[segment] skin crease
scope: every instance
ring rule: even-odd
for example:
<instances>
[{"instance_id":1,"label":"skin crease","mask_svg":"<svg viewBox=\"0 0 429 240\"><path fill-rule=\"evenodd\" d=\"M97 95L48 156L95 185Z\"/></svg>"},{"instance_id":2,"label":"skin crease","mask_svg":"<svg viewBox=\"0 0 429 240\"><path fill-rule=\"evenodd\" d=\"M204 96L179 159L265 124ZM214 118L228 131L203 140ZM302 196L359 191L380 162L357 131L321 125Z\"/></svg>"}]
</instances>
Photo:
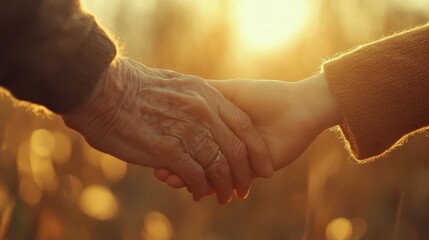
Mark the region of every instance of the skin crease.
<instances>
[{"instance_id":1,"label":"skin crease","mask_svg":"<svg viewBox=\"0 0 429 240\"><path fill-rule=\"evenodd\" d=\"M94 96L86 105L71 114L63 115L63 119L66 125L76 130L83 135L89 144L95 148L129 162L149 167L167 169L183 182L196 200L214 188L220 203L225 204L231 200L233 189L237 191L239 197L244 198L248 193L252 181L253 169L257 169L256 174L259 176L270 177L273 172L271 157L263 139L253 126L247 115L228 101L215 89L200 78L165 70L149 68L128 58L119 58L103 78L101 86L95 91Z\"/></svg>"},{"instance_id":2,"label":"skin crease","mask_svg":"<svg viewBox=\"0 0 429 240\"><path fill-rule=\"evenodd\" d=\"M222 94L248 114L256 128L260 132L264 139L273 158L275 171L288 165L300 156L318 135L324 130L340 123L341 119L341 115L338 106L329 90L324 74L321 73L317 75L301 81L291 83L287 82L270 80L249 80L241 79L221 81L210 81L210 84L217 88ZM185 186L181 179L164 169L155 169L155 175L162 181L170 180L169 185L178 188Z\"/></svg>"}]
</instances>

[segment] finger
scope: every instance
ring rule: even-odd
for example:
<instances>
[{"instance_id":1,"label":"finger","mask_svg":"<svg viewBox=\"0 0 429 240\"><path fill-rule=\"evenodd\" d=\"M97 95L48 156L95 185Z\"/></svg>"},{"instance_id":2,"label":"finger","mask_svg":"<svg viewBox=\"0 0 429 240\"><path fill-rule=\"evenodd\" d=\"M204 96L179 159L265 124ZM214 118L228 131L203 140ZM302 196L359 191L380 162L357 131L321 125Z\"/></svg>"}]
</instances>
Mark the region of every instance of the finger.
<instances>
[{"instance_id":1,"label":"finger","mask_svg":"<svg viewBox=\"0 0 429 240\"><path fill-rule=\"evenodd\" d=\"M193 155L194 159L198 161L204 170L207 167L214 161L218 158L220 149L219 150L219 146L215 143L213 139L210 135L201 140L197 147L195 149Z\"/></svg>"},{"instance_id":2,"label":"finger","mask_svg":"<svg viewBox=\"0 0 429 240\"><path fill-rule=\"evenodd\" d=\"M197 147L193 151L193 156L195 160L199 162L203 169L207 170L206 169L216 161L218 161L221 156L220 149L218 145L214 141L210 134L203 138L200 142ZM234 189L233 181L229 181L231 185L227 188L225 188L225 179L221 179L221 183L217 186L223 188L222 190L229 191L226 189ZM197 199L201 199L204 195L200 196L193 196ZM208 176L214 186L213 181L220 181L218 180L210 179L210 174ZM222 197L223 193L221 193L220 199L225 199ZM229 175L230 179L233 178Z\"/></svg>"},{"instance_id":3,"label":"finger","mask_svg":"<svg viewBox=\"0 0 429 240\"><path fill-rule=\"evenodd\" d=\"M189 192L196 196L202 196L208 192L209 192L210 188L209 184L206 177L206 174L202 167L188 154L184 153L181 160L177 161L170 167L171 171L175 173L185 184Z\"/></svg>"},{"instance_id":4,"label":"finger","mask_svg":"<svg viewBox=\"0 0 429 240\"><path fill-rule=\"evenodd\" d=\"M244 144L246 147L247 153L250 159L253 168L259 176L266 177L271 177L274 172L273 162L269 151L264 140L258 131L257 131L249 117L241 110L229 101L223 101L219 110L219 114L221 118L225 123Z\"/></svg>"},{"instance_id":5,"label":"finger","mask_svg":"<svg viewBox=\"0 0 429 240\"><path fill-rule=\"evenodd\" d=\"M251 171L245 145L239 140L223 122L219 120L219 121L216 125L217 127L215 137L216 142L220 143L219 146L221 151L226 157L233 177L234 187L239 195L239 199L244 199L244 197L248 195L252 180Z\"/></svg>"},{"instance_id":6,"label":"finger","mask_svg":"<svg viewBox=\"0 0 429 240\"><path fill-rule=\"evenodd\" d=\"M157 178L161 181L165 182L168 176L170 176L172 174L168 169L162 168L155 168L154 170L154 174L156 177Z\"/></svg>"},{"instance_id":7,"label":"finger","mask_svg":"<svg viewBox=\"0 0 429 240\"><path fill-rule=\"evenodd\" d=\"M260 134L254 127L250 119L245 113L230 102L224 100L223 105L218 109L222 119L227 125L245 144L254 169L259 176L270 177L273 173L273 161L265 142ZM232 101L234 101L238 90L242 90L247 86L249 81L244 79L237 79L235 80L212 80L206 81L211 85L221 92L223 96Z\"/></svg>"},{"instance_id":8,"label":"finger","mask_svg":"<svg viewBox=\"0 0 429 240\"><path fill-rule=\"evenodd\" d=\"M219 154L219 148L211 137L211 131L202 124L195 123L193 124L180 124L169 130L169 133L177 138L182 139L181 142L187 155L188 155L199 164L200 168L204 169L205 167L209 166L211 162L216 159ZM232 194L233 184L231 175L220 176L223 178L216 177L216 171L211 171L213 174L206 174L206 178L205 181L210 180L217 193L219 202L224 203L228 202ZM181 173L170 167L169 169L176 174L183 180L189 191L194 194L194 199L200 199L210 191L204 191L196 190L191 186L188 183L185 178L185 174ZM178 187L177 178L169 183L174 187ZM227 170L227 174L230 174L229 167L226 163ZM221 122L218 115L216 113L216 117L220 123ZM230 131L224 126L225 131ZM215 115L214 111L210 112Z\"/></svg>"},{"instance_id":9,"label":"finger","mask_svg":"<svg viewBox=\"0 0 429 240\"><path fill-rule=\"evenodd\" d=\"M232 197L233 186L233 182L227 159L225 157L222 152L218 152L218 157L205 168L206 174L217 195L218 203L225 204L231 201ZM197 199L200 197L198 195Z\"/></svg>"},{"instance_id":10,"label":"finger","mask_svg":"<svg viewBox=\"0 0 429 240\"><path fill-rule=\"evenodd\" d=\"M211 174L208 174L207 169L211 169L220 165L213 164L217 161L219 161L222 156L218 145L214 141L209 130L208 133L204 138L200 140L198 144L191 149L192 155L195 160L201 165L204 170L206 170L206 174L210 181L212 186L214 187L214 191L217 193L219 202L226 203L229 199L231 195L231 189L234 189L234 185L232 180L228 181L228 179L232 179L231 175L225 176L212 178ZM204 195L194 195L194 199L200 199L204 196L211 193L207 193ZM228 165L228 170L228 174L230 174L229 167ZM225 130L229 131L226 127L225 125ZM213 170L210 172L215 173L215 171Z\"/></svg>"},{"instance_id":11,"label":"finger","mask_svg":"<svg viewBox=\"0 0 429 240\"><path fill-rule=\"evenodd\" d=\"M195 202L196 201L200 201L203 197L208 196L215 194L216 194L216 192L212 187L206 194L200 197L194 197Z\"/></svg>"},{"instance_id":12,"label":"finger","mask_svg":"<svg viewBox=\"0 0 429 240\"><path fill-rule=\"evenodd\" d=\"M181 188L185 187L185 185L183 181L176 175L167 169L163 168L156 168L154 172L156 177L160 180L167 183L170 187L177 188Z\"/></svg>"},{"instance_id":13,"label":"finger","mask_svg":"<svg viewBox=\"0 0 429 240\"><path fill-rule=\"evenodd\" d=\"M185 184L177 175L173 174L172 174L167 177L165 182L171 187L174 188L181 188L185 187Z\"/></svg>"},{"instance_id":14,"label":"finger","mask_svg":"<svg viewBox=\"0 0 429 240\"><path fill-rule=\"evenodd\" d=\"M170 187L177 188L181 188L186 187L185 183L179 177L173 173L169 172L171 173L166 177L166 181L165 181ZM206 196L211 195L215 193L216 193L214 189L211 186L209 190L204 196ZM203 196L199 196L201 197L199 197L195 199L200 200Z\"/></svg>"}]
</instances>

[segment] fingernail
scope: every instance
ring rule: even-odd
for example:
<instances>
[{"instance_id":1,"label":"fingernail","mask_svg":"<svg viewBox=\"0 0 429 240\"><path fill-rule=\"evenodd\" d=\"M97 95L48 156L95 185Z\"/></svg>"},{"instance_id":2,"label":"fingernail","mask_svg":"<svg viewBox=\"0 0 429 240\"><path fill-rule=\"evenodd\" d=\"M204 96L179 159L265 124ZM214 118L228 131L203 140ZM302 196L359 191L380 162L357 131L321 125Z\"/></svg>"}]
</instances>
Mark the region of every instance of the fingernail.
<instances>
[{"instance_id":1,"label":"fingernail","mask_svg":"<svg viewBox=\"0 0 429 240\"><path fill-rule=\"evenodd\" d=\"M227 204L231 202L233 198L233 197L234 196L230 195L226 203Z\"/></svg>"},{"instance_id":2,"label":"fingernail","mask_svg":"<svg viewBox=\"0 0 429 240\"><path fill-rule=\"evenodd\" d=\"M241 200L246 200L248 197L250 193L250 188L242 195L241 196Z\"/></svg>"},{"instance_id":3,"label":"fingernail","mask_svg":"<svg viewBox=\"0 0 429 240\"><path fill-rule=\"evenodd\" d=\"M243 194L239 193L235 188L234 190L234 194L236 198L237 199L241 200L241 195Z\"/></svg>"},{"instance_id":4,"label":"fingernail","mask_svg":"<svg viewBox=\"0 0 429 240\"><path fill-rule=\"evenodd\" d=\"M218 202L223 205L225 205L232 201L233 196L231 194L228 199L222 200L218 198Z\"/></svg>"},{"instance_id":5,"label":"fingernail","mask_svg":"<svg viewBox=\"0 0 429 240\"><path fill-rule=\"evenodd\" d=\"M244 200L248 198L250 191L251 186L249 186L249 188L243 191L236 191L235 189L235 192L237 199L242 200Z\"/></svg>"}]
</instances>

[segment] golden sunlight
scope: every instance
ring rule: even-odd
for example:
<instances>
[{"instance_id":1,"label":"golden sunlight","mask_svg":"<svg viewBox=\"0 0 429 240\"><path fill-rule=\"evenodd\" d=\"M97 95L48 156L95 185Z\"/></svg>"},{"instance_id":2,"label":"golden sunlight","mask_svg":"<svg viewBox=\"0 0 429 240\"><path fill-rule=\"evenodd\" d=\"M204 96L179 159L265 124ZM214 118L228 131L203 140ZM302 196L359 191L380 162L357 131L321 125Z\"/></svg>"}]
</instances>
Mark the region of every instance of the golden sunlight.
<instances>
[{"instance_id":1,"label":"golden sunlight","mask_svg":"<svg viewBox=\"0 0 429 240\"><path fill-rule=\"evenodd\" d=\"M336 218L331 221L328 225L326 229L326 238L330 240L349 240L352 234L352 225L350 221L348 219L344 218Z\"/></svg>"},{"instance_id":2,"label":"golden sunlight","mask_svg":"<svg viewBox=\"0 0 429 240\"><path fill-rule=\"evenodd\" d=\"M151 212L146 215L146 216L144 220L144 228L142 232L142 239L151 240L167 240L171 239L173 234L173 230L171 224L169 220L166 216L159 212Z\"/></svg>"},{"instance_id":3,"label":"golden sunlight","mask_svg":"<svg viewBox=\"0 0 429 240\"><path fill-rule=\"evenodd\" d=\"M235 29L238 34L239 41L244 41L244 44L249 48L261 50L269 50L280 46L294 37L303 26L307 17L307 12L308 8L306 0L268 0L264 1L254 0L236 0L233 9L233 24L235 24L236 29Z\"/></svg>"},{"instance_id":4,"label":"golden sunlight","mask_svg":"<svg viewBox=\"0 0 429 240\"><path fill-rule=\"evenodd\" d=\"M107 188L103 186L99 185L93 185L84 189L80 197L80 206L84 213L96 219L101 220L108 220L114 218L117 213L118 209L118 203L116 198L111 191Z\"/></svg>"},{"instance_id":5,"label":"golden sunlight","mask_svg":"<svg viewBox=\"0 0 429 240\"><path fill-rule=\"evenodd\" d=\"M45 129L39 129L34 131L31 135L30 139L30 143L32 152L33 152L39 156L43 157L47 157L51 155L55 148L55 139L51 132Z\"/></svg>"},{"instance_id":6,"label":"golden sunlight","mask_svg":"<svg viewBox=\"0 0 429 240\"><path fill-rule=\"evenodd\" d=\"M19 187L19 192L21 197L24 201L26 203L29 205L35 205L39 203L42 197L43 193L42 189L36 184L32 178L28 177L21 179Z\"/></svg>"},{"instance_id":7,"label":"golden sunlight","mask_svg":"<svg viewBox=\"0 0 429 240\"><path fill-rule=\"evenodd\" d=\"M127 172L127 166L126 162L120 160L110 155L106 154L104 154L101 160L101 169L106 178L113 182L117 182L124 178Z\"/></svg>"}]
</instances>

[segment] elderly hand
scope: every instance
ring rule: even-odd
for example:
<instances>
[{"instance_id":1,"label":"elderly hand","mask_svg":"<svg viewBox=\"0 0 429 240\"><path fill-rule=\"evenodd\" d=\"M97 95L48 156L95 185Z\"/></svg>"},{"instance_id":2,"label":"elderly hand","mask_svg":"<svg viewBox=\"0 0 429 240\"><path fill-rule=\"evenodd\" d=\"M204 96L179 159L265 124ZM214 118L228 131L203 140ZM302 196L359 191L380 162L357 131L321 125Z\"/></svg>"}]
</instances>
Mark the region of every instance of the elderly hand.
<instances>
[{"instance_id":1,"label":"elderly hand","mask_svg":"<svg viewBox=\"0 0 429 240\"><path fill-rule=\"evenodd\" d=\"M62 116L65 123L82 134L91 146L129 162L149 167L167 169L180 178L194 196L197 200L214 189L220 203L227 203L231 199L234 188L241 199L248 194L252 179L252 169L255 169L257 175L267 177L272 176L273 168L270 155L262 138L253 126L248 116L228 101L215 89L198 77L180 74L172 71L148 68L128 58L119 58L105 74L91 100L84 106L75 112Z\"/></svg>"},{"instance_id":2,"label":"elderly hand","mask_svg":"<svg viewBox=\"0 0 429 240\"><path fill-rule=\"evenodd\" d=\"M222 81L210 81L210 84L216 87L227 98L248 114L257 129L263 137L273 158L274 166L276 170L286 166L299 157L303 152L320 133L324 130L339 123L342 117L338 107L329 90L325 79L323 73L298 82L290 83L281 81L265 80L250 80L242 79ZM179 178L175 178L174 187L179 188L187 185ZM155 175L161 180L160 176L163 170L156 170ZM171 175L167 177L174 178Z\"/></svg>"}]
</instances>

